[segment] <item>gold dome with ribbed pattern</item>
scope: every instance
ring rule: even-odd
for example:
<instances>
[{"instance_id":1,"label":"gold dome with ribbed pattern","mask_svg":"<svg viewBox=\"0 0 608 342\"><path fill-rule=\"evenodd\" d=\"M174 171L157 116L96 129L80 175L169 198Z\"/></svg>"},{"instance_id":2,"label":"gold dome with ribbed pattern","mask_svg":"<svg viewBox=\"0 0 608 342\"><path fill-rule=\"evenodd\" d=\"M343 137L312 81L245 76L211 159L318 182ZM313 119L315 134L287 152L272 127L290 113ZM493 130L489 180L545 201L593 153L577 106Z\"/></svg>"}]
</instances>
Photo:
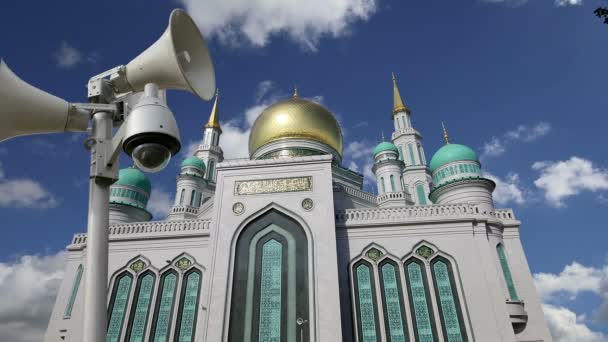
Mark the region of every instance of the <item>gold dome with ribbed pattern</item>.
<instances>
[{"instance_id":1,"label":"gold dome with ribbed pattern","mask_svg":"<svg viewBox=\"0 0 608 342\"><path fill-rule=\"evenodd\" d=\"M284 139L310 139L328 145L341 155L343 150L343 143L341 129L339 124L331 112L319 104L313 101L301 98L295 93L293 97L278 102L270 106L263 111L253 124L249 138L249 153L251 157L256 150L265 145L272 142Z\"/></svg>"}]
</instances>

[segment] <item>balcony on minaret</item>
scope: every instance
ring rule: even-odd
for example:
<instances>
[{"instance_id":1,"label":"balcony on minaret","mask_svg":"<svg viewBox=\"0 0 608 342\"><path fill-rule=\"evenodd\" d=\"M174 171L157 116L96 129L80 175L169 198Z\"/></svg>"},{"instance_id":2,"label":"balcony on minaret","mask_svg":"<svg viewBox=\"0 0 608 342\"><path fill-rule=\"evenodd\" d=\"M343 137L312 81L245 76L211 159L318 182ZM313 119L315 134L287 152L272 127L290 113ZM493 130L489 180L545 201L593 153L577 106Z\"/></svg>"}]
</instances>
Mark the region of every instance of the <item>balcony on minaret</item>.
<instances>
[{"instance_id":1,"label":"balcony on minaret","mask_svg":"<svg viewBox=\"0 0 608 342\"><path fill-rule=\"evenodd\" d=\"M525 305L523 301L519 300L515 301L511 300L506 301L507 308L513 329L516 334L524 330L527 324L528 319L528 315L524 308Z\"/></svg>"},{"instance_id":2,"label":"balcony on minaret","mask_svg":"<svg viewBox=\"0 0 608 342\"><path fill-rule=\"evenodd\" d=\"M405 205L413 205L415 204L410 193L402 191L396 191L394 192L386 192L378 196L378 205L381 207L402 207Z\"/></svg>"},{"instance_id":3,"label":"balcony on minaret","mask_svg":"<svg viewBox=\"0 0 608 342\"><path fill-rule=\"evenodd\" d=\"M404 135L409 135L413 134L417 136L421 140L422 136L420 132L414 128L409 127L411 128L402 128L398 130L393 131L391 138L391 140L395 141L395 139Z\"/></svg>"}]
</instances>

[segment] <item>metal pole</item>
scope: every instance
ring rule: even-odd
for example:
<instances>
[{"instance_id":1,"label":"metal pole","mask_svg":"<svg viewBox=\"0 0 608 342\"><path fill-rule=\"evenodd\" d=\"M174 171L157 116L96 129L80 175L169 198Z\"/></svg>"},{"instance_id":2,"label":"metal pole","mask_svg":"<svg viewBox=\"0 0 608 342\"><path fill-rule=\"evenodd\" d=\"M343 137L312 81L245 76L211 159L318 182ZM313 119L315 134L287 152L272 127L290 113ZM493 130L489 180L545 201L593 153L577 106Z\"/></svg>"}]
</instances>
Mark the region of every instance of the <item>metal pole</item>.
<instances>
[{"instance_id":1,"label":"metal pole","mask_svg":"<svg viewBox=\"0 0 608 342\"><path fill-rule=\"evenodd\" d=\"M109 211L109 188L113 181L107 178L100 177L95 175L96 163L103 163L105 158L105 145L112 142L112 114L107 112L99 112L93 115L92 130L92 136L95 141L91 150L91 163L89 205L86 250L86 263L84 321L84 336L83 341L90 342L105 342L107 331L107 297L108 275L108 243Z\"/></svg>"}]
</instances>

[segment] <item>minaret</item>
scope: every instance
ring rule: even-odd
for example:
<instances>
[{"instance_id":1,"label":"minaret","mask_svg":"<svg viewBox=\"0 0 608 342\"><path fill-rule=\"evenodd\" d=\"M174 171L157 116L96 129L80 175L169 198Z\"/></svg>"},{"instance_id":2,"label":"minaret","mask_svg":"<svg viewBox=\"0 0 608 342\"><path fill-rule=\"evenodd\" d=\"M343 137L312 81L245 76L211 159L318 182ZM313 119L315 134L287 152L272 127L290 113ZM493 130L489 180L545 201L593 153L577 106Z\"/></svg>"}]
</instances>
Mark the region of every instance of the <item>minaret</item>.
<instances>
[{"instance_id":1,"label":"minaret","mask_svg":"<svg viewBox=\"0 0 608 342\"><path fill-rule=\"evenodd\" d=\"M441 204L447 204L464 203L477 204L481 213L494 213L494 205L492 195L495 185L493 181L483 177L481 170L481 165L476 153L472 149L465 145L450 143L449 137L444 124L442 122L443 136L446 144L437 151L433 156L430 163L430 169L432 173L433 187L429 197L434 203Z\"/></svg>"},{"instance_id":2,"label":"minaret","mask_svg":"<svg viewBox=\"0 0 608 342\"><path fill-rule=\"evenodd\" d=\"M216 165L223 160L223 152L219 145L220 136L222 132L219 121L218 107L219 89L216 92L215 99L209 119L204 129L204 136L202 144L199 145L194 155L203 160L207 167L205 177L210 183L215 183L216 175Z\"/></svg>"},{"instance_id":3,"label":"minaret","mask_svg":"<svg viewBox=\"0 0 608 342\"><path fill-rule=\"evenodd\" d=\"M382 142L376 146L373 152L374 162L372 169L377 180L378 198L378 203L380 207L400 207L413 204L411 197L407 191L403 186L401 179L404 167L403 161L399 160L399 152L396 146L390 142L384 141L384 135L382 135Z\"/></svg>"},{"instance_id":4,"label":"minaret","mask_svg":"<svg viewBox=\"0 0 608 342\"><path fill-rule=\"evenodd\" d=\"M395 75L392 73L394 103L392 115L394 123L395 130L392 135L392 140L399 152L399 159L403 161L405 166L402 176L403 184L404 188L412 195L414 202L418 205L424 205L429 204L428 195L430 191L431 176L428 168L424 151L422 145L422 135L412 126L411 115L411 110L405 105L398 88Z\"/></svg>"},{"instance_id":5,"label":"minaret","mask_svg":"<svg viewBox=\"0 0 608 342\"><path fill-rule=\"evenodd\" d=\"M146 208L151 192L151 184L147 177L139 170L134 167L119 170L119 178L110 188L109 211L110 225L133 222L139 222L148 221L152 218L152 214L147 211Z\"/></svg>"},{"instance_id":6,"label":"minaret","mask_svg":"<svg viewBox=\"0 0 608 342\"><path fill-rule=\"evenodd\" d=\"M199 209L205 197L204 190L207 186L207 182L204 178L206 168L204 162L196 156L192 156L181 162L181 170L177 180L177 189L174 204L169 215L168 220L175 220L196 218Z\"/></svg>"}]
</instances>

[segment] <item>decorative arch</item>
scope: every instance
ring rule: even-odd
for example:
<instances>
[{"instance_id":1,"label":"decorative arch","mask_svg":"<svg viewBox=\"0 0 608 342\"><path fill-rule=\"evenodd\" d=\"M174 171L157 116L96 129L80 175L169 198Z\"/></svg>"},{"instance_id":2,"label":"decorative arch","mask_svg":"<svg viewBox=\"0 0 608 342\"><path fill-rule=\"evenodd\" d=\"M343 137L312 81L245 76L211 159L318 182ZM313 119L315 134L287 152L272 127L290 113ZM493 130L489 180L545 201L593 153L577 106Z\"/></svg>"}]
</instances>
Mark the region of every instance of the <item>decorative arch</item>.
<instances>
[{"instance_id":1,"label":"decorative arch","mask_svg":"<svg viewBox=\"0 0 608 342\"><path fill-rule=\"evenodd\" d=\"M436 328L431 298L427 278L425 261L417 255L412 255L404 261L404 266L406 285L408 294L410 307L412 311L412 321L414 334L417 341L436 341L437 337Z\"/></svg>"},{"instance_id":2,"label":"decorative arch","mask_svg":"<svg viewBox=\"0 0 608 342\"><path fill-rule=\"evenodd\" d=\"M441 255L437 255L430 260L430 265L437 304L440 316L443 335L445 341L450 342L468 342L465 324L462 313L454 274L452 264L449 260Z\"/></svg>"},{"instance_id":3,"label":"decorative arch","mask_svg":"<svg viewBox=\"0 0 608 342\"><path fill-rule=\"evenodd\" d=\"M306 342L309 338L308 325L296 327L296 318L302 318L311 322L309 300L312 290L309 283L310 261L310 254L308 233L297 219L274 208L274 204L249 218L240 228L234 236L233 245L233 266L228 337L229 341L295 341L300 332Z\"/></svg>"}]
</instances>

